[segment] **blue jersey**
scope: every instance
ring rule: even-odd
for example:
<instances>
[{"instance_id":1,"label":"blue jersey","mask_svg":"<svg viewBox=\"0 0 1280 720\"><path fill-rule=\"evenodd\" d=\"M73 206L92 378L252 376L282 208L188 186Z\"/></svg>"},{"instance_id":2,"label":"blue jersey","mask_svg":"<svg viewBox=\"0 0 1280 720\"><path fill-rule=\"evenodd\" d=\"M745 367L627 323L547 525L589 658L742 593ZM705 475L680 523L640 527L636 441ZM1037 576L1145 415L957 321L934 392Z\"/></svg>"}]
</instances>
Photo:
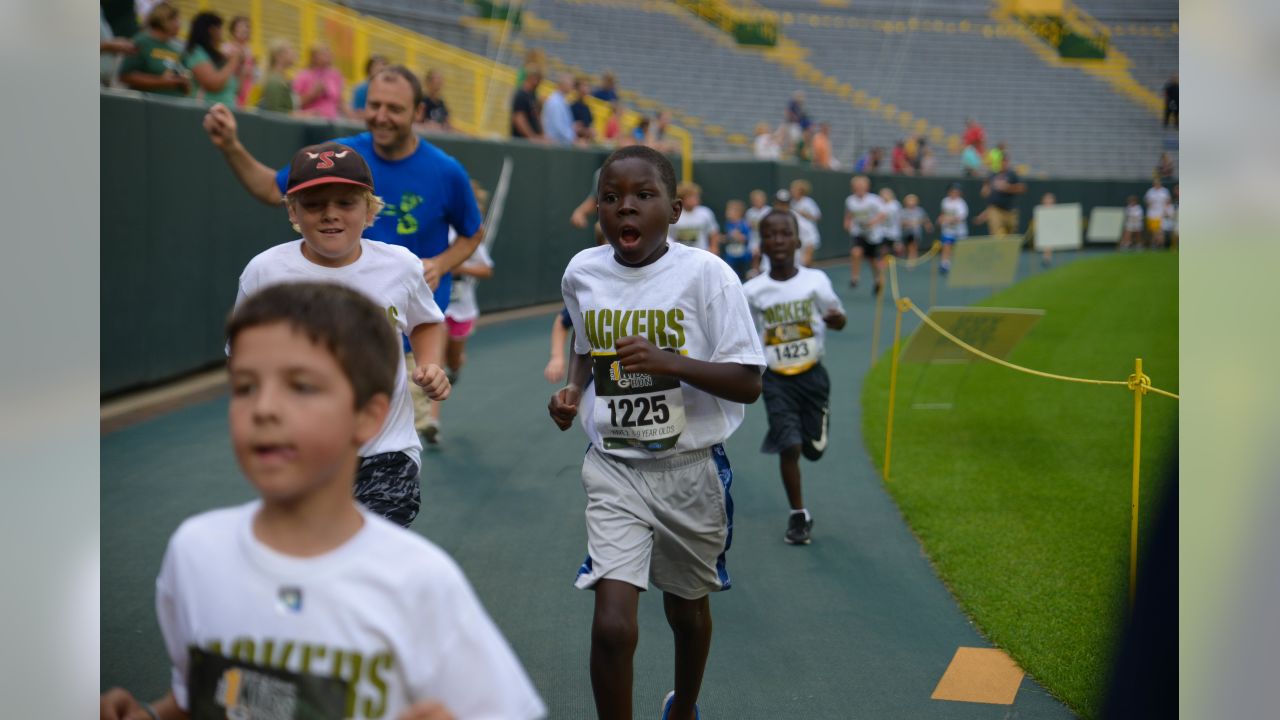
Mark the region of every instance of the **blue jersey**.
<instances>
[{"instance_id":1,"label":"blue jersey","mask_svg":"<svg viewBox=\"0 0 1280 720\"><path fill-rule=\"evenodd\" d=\"M364 157L371 169L376 194L387 204L372 226L364 232L366 238L405 247L421 258L431 258L439 255L449 247L448 233L451 226L460 237L470 237L480 230L482 219L466 171L457 160L419 137L417 150L409 157L396 161L386 161L375 153L370 133L365 132L354 136L339 138L334 141L353 148ZM435 301L442 311L448 307L453 277L446 273L434 292ZM287 185L289 170L287 165L277 172L277 184L282 195Z\"/></svg>"}]
</instances>

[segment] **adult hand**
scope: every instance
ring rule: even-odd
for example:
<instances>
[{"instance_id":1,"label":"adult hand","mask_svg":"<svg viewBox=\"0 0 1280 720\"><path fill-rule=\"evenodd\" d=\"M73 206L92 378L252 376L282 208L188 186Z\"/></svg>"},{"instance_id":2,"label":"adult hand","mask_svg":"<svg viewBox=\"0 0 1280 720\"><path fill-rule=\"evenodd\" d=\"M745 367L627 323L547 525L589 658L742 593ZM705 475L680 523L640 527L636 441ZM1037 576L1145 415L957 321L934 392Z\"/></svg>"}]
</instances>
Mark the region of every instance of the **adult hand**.
<instances>
[{"instance_id":1,"label":"adult hand","mask_svg":"<svg viewBox=\"0 0 1280 720\"><path fill-rule=\"evenodd\" d=\"M560 430L565 431L571 427L576 416L581 395L581 390L573 385L567 385L552 396L548 406L550 416Z\"/></svg>"},{"instance_id":2,"label":"adult hand","mask_svg":"<svg viewBox=\"0 0 1280 720\"><path fill-rule=\"evenodd\" d=\"M433 291L438 287L442 274L435 260L431 258L424 258L421 260L423 268L423 277L430 289Z\"/></svg>"},{"instance_id":3,"label":"adult hand","mask_svg":"<svg viewBox=\"0 0 1280 720\"><path fill-rule=\"evenodd\" d=\"M435 701L421 701L408 708L397 716L397 720L455 720L455 716L451 713L441 704Z\"/></svg>"},{"instance_id":4,"label":"adult hand","mask_svg":"<svg viewBox=\"0 0 1280 720\"><path fill-rule=\"evenodd\" d=\"M102 41L100 48L102 52L106 52L127 55L131 55L136 54L137 50L136 46L129 38L117 37L109 40Z\"/></svg>"},{"instance_id":5,"label":"adult hand","mask_svg":"<svg viewBox=\"0 0 1280 720\"><path fill-rule=\"evenodd\" d=\"M225 152L238 144L237 129L237 122L232 112L223 103L215 103L204 116L203 126L211 141L216 148Z\"/></svg>"},{"instance_id":6,"label":"adult hand","mask_svg":"<svg viewBox=\"0 0 1280 720\"><path fill-rule=\"evenodd\" d=\"M641 336L629 336L617 340L615 344L618 360L624 372L669 375L673 374L673 363L679 356L674 353L664 351Z\"/></svg>"},{"instance_id":7,"label":"adult hand","mask_svg":"<svg viewBox=\"0 0 1280 720\"><path fill-rule=\"evenodd\" d=\"M570 221L573 226L577 228L587 228L589 221L589 219L586 213L580 209L575 209L572 214Z\"/></svg>"},{"instance_id":8,"label":"adult hand","mask_svg":"<svg viewBox=\"0 0 1280 720\"><path fill-rule=\"evenodd\" d=\"M451 391L451 386L445 373L437 364L424 364L416 367L412 376L413 381L423 389L428 398L434 401L442 401L448 398Z\"/></svg>"}]
</instances>

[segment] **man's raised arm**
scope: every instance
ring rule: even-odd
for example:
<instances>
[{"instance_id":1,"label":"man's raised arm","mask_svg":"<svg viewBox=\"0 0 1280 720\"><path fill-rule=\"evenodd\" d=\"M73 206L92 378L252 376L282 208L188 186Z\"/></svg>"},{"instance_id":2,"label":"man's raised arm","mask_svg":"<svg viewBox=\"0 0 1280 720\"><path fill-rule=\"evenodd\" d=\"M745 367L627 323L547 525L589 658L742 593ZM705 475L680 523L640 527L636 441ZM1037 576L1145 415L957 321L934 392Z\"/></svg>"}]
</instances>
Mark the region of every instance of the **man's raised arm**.
<instances>
[{"instance_id":1,"label":"man's raised arm","mask_svg":"<svg viewBox=\"0 0 1280 720\"><path fill-rule=\"evenodd\" d=\"M236 119L231 111L219 102L210 108L203 120L203 126L214 146L221 150L228 164L240 182L252 196L266 204L279 205L283 199L276 183L276 172L253 157L238 140Z\"/></svg>"}]
</instances>

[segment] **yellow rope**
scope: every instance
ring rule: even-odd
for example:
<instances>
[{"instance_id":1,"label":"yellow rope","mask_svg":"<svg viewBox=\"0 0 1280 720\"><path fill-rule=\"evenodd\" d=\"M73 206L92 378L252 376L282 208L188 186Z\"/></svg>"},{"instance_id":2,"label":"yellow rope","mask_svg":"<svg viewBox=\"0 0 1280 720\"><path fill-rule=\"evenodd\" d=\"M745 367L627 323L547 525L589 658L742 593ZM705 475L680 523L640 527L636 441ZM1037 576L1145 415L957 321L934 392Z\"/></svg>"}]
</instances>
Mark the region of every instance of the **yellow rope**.
<instances>
[{"instance_id":1,"label":"yellow rope","mask_svg":"<svg viewBox=\"0 0 1280 720\"><path fill-rule=\"evenodd\" d=\"M939 242L935 242L925 254L919 256L913 260L908 260L904 263L909 270L923 264L929 260L940 251L941 245Z\"/></svg>"}]
</instances>

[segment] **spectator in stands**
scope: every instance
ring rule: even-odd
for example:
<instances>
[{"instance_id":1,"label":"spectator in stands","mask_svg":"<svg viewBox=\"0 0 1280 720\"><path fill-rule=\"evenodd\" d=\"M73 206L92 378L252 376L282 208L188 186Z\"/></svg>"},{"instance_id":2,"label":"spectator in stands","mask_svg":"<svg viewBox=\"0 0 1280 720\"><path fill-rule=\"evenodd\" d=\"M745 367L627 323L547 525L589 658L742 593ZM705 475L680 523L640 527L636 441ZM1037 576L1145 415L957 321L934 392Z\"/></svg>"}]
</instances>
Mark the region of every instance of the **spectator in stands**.
<instances>
[{"instance_id":1,"label":"spectator in stands","mask_svg":"<svg viewBox=\"0 0 1280 720\"><path fill-rule=\"evenodd\" d=\"M442 73L434 69L428 69L424 76L423 120L419 125L420 129L429 132L454 132L450 119L450 114L443 96L444 79Z\"/></svg>"},{"instance_id":2,"label":"spectator in stands","mask_svg":"<svg viewBox=\"0 0 1280 720\"><path fill-rule=\"evenodd\" d=\"M812 139L812 146L811 161L814 166L823 169L835 169L836 165L833 155L830 137L830 130L829 123L820 122Z\"/></svg>"},{"instance_id":3,"label":"spectator in stands","mask_svg":"<svg viewBox=\"0 0 1280 720\"><path fill-rule=\"evenodd\" d=\"M883 160L883 149L879 147L873 147L855 162L854 172L860 174L870 174L878 171Z\"/></svg>"},{"instance_id":4,"label":"spectator in stands","mask_svg":"<svg viewBox=\"0 0 1280 720\"><path fill-rule=\"evenodd\" d=\"M987 174L984 170L983 160L979 149L976 145L966 144L961 154L961 160L962 170L965 176L970 177L982 177Z\"/></svg>"},{"instance_id":5,"label":"spectator in stands","mask_svg":"<svg viewBox=\"0 0 1280 720\"><path fill-rule=\"evenodd\" d=\"M246 106L251 89L258 81L259 67L251 47L251 35L252 27L248 17L241 15L232 18L229 27L230 39L223 48L223 53L229 55L233 45L241 58L240 70L237 75L239 86L236 98L237 105L241 107Z\"/></svg>"},{"instance_id":6,"label":"spectator in stands","mask_svg":"<svg viewBox=\"0 0 1280 720\"><path fill-rule=\"evenodd\" d=\"M664 153L673 153L679 150L677 143L667 136L667 130L671 121L671 112L663 110L659 113L649 130L649 138L647 144L654 149Z\"/></svg>"},{"instance_id":7,"label":"spectator in stands","mask_svg":"<svg viewBox=\"0 0 1280 720\"><path fill-rule=\"evenodd\" d=\"M126 86L135 90L175 96L184 96L188 94L191 84L188 70L182 62L181 47L175 43L181 26L178 9L167 1L156 4L146 16L144 30L132 38L138 52L125 58L120 67L120 80Z\"/></svg>"},{"instance_id":8,"label":"spectator in stands","mask_svg":"<svg viewBox=\"0 0 1280 720\"><path fill-rule=\"evenodd\" d=\"M619 99L616 89L616 79L614 73L610 70L605 70L601 77L601 84L592 93L593 96L605 102L613 103Z\"/></svg>"},{"instance_id":9,"label":"spectator in stands","mask_svg":"<svg viewBox=\"0 0 1280 720\"><path fill-rule=\"evenodd\" d=\"M925 145L922 138L921 146L922 145L920 161L920 175L925 176L931 176L936 174L937 170L937 159L931 147Z\"/></svg>"},{"instance_id":10,"label":"spectator in stands","mask_svg":"<svg viewBox=\"0 0 1280 720\"><path fill-rule=\"evenodd\" d=\"M891 154L891 170L894 175L914 175L914 169L911 165L907 156L904 142L900 140L896 142Z\"/></svg>"},{"instance_id":11,"label":"spectator in stands","mask_svg":"<svg viewBox=\"0 0 1280 720\"><path fill-rule=\"evenodd\" d=\"M973 118L969 116L965 121L966 128L961 138L963 146L973 146L980 155L985 151L985 130L981 124Z\"/></svg>"},{"instance_id":12,"label":"spectator in stands","mask_svg":"<svg viewBox=\"0 0 1280 720\"><path fill-rule=\"evenodd\" d=\"M615 100L610 103L610 113L604 124L603 134L603 138L606 142L620 146L626 144L630 144L630 140L621 132L623 115L623 109L620 100Z\"/></svg>"},{"instance_id":13,"label":"spectator in stands","mask_svg":"<svg viewBox=\"0 0 1280 720\"><path fill-rule=\"evenodd\" d=\"M293 88L299 99L299 113L335 120L343 114L343 80L339 71L332 66L332 52L326 45L316 45L311 48L309 67L299 72L294 79Z\"/></svg>"},{"instance_id":14,"label":"spectator in stands","mask_svg":"<svg viewBox=\"0 0 1280 720\"><path fill-rule=\"evenodd\" d=\"M803 91L797 90L793 95L787 106L786 115L787 121L798 126L801 132L808 130L813 122L805 110L804 106L805 96Z\"/></svg>"},{"instance_id":15,"label":"spectator in stands","mask_svg":"<svg viewBox=\"0 0 1280 720\"><path fill-rule=\"evenodd\" d=\"M989 150L986 156L985 161L991 172L996 173L1000 172L1003 165L1003 160L1007 148L1005 142L1001 141L994 147Z\"/></svg>"},{"instance_id":16,"label":"spectator in stands","mask_svg":"<svg viewBox=\"0 0 1280 720\"><path fill-rule=\"evenodd\" d=\"M541 111L541 118L545 136L553 143L563 145L571 145L578 139L573 127L572 112L570 108L569 97L573 88L573 77L566 73L562 73L557 78L556 89L544 100Z\"/></svg>"},{"instance_id":17,"label":"spectator in stands","mask_svg":"<svg viewBox=\"0 0 1280 720\"><path fill-rule=\"evenodd\" d=\"M1179 82L1178 75L1175 71L1163 88L1164 104L1163 126L1168 127L1172 118L1174 127L1178 127L1179 123Z\"/></svg>"},{"instance_id":18,"label":"spectator in stands","mask_svg":"<svg viewBox=\"0 0 1280 720\"><path fill-rule=\"evenodd\" d=\"M1026 192L1026 187L1011 166L1010 158L1002 153L1000 170L992 175L984 184L981 190L981 195L988 200L988 207L974 220L975 224L988 223L992 236L1000 237L1017 232L1018 214L1014 205L1018 196Z\"/></svg>"},{"instance_id":19,"label":"spectator in stands","mask_svg":"<svg viewBox=\"0 0 1280 720\"><path fill-rule=\"evenodd\" d=\"M523 82L518 85L512 101L510 135L514 138L522 138L532 142L543 143L547 142L543 132L539 106L535 93L536 89L542 78L541 71L535 67L527 67L524 71Z\"/></svg>"},{"instance_id":20,"label":"spectator in stands","mask_svg":"<svg viewBox=\"0 0 1280 720\"><path fill-rule=\"evenodd\" d=\"M371 54L365 64L365 71L366 79L357 85L352 92L351 112L353 117L362 117L366 106L369 80L389 64L386 58L379 54Z\"/></svg>"},{"instance_id":21,"label":"spectator in stands","mask_svg":"<svg viewBox=\"0 0 1280 720\"><path fill-rule=\"evenodd\" d=\"M650 137L650 132L651 120L646 116L642 116L637 124L633 129L631 133L631 139L636 144L648 144Z\"/></svg>"},{"instance_id":22,"label":"spectator in stands","mask_svg":"<svg viewBox=\"0 0 1280 720\"><path fill-rule=\"evenodd\" d=\"M753 143L753 153L755 158L759 160L778 160L781 156L781 143L779 138L784 128L779 128L775 131L771 131L767 123L759 122L755 128L755 137Z\"/></svg>"},{"instance_id":23,"label":"spectator in stands","mask_svg":"<svg viewBox=\"0 0 1280 720\"><path fill-rule=\"evenodd\" d=\"M586 101L590 94L588 83L586 77L580 76L574 79L575 98L570 107L573 123L573 128L578 141L582 143L592 143L595 139L595 129L593 125L594 119L591 111Z\"/></svg>"},{"instance_id":24,"label":"spectator in stands","mask_svg":"<svg viewBox=\"0 0 1280 720\"><path fill-rule=\"evenodd\" d=\"M532 48L527 51L522 65L517 75L516 82L516 87L518 88L524 85L524 82L531 70L536 70L540 79L546 76L546 61L544 52L538 48Z\"/></svg>"},{"instance_id":25,"label":"spectator in stands","mask_svg":"<svg viewBox=\"0 0 1280 720\"><path fill-rule=\"evenodd\" d=\"M100 6L100 81L103 86L114 86L118 78L120 60L124 56L136 54L137 46L128 37L117 37L115 33L107 19L105 11Z\"/></svg>"},{"instance_id":26,"label":"spectator in stands","mask_svg":"<svg viewBox=\"0 0 1280 720\"><path fill-rule=\"evenodd\" d=\"M288 40L281 38L273 39L268 48L269 67L258 104L259 109L292 114L297 105L287 74L296 61L296 50Z\"/></svg>"},{"instance_id":27,"label":"spectator in stands","mask_svg":"<svg viewBox=\"0 0 1280 720\"><path fill-rule=\"evenodd\" d=\"M224 46L223 41L224 20L218 14L210 12L200 12L193 18L189 29L184 61L191 70L194 79L193 94L210 103L222 103L232 107L236 106L239 88L238 74L243 59L237 46ZM222 47L227 47L231 54L223 54Z\"/></svg>"}]
</instances>

